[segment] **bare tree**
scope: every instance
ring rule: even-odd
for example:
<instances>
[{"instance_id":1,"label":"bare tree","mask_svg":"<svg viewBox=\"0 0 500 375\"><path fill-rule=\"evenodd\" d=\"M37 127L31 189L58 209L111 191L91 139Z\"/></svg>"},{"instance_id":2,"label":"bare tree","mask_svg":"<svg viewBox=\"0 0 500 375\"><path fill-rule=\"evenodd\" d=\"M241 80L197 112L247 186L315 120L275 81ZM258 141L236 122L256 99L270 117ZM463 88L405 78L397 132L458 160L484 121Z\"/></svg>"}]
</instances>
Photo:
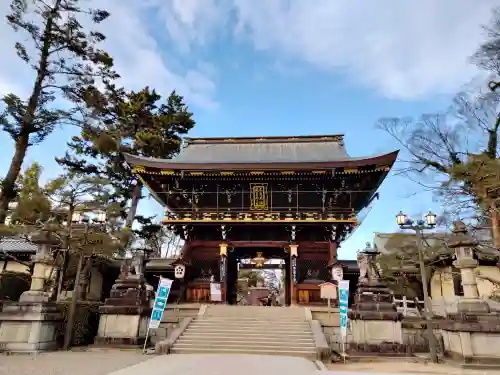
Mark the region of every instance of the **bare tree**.
<instances>
[{"instance_id":1,"label":"bare tree","mask_svg":"<svg viewBox=\"0 0 500 375\"><path fill-rule=\"evenodd\" d=\"M499 202L500 180L499 173L500 165L499 158L500 98L499 94L500 60L500 8L493 10L493 16L489 26L485 28L488 38L478 49L471 59L474 63L491 75L488 84L483 86L482 90L475 88L457 94L448 110L436 114L424 115L418 119L398 118L386 118L379 121L378 126L397 140L406 151L406 155L399 172L415 181L424 188L436 192L453 214L462 218L474 218L480 225L491 227L494 246L500 249L500 207Z\"/></svg>"},{"instance_id":2,"label":"bare tree","mask_svg":"<svg viewBox=\"0 0 500 375\"><path fill-rule=\"evenodd\" d=\"M442 113L423 115L418 119L400 118L386 118L379 120L377 126L389 134L400 143L404 150L397 172L417 183L423 189L434 192L443 202L450 215L457 217L475 219L482 225L492 227L496 246L500 247L500 227L498 223L498 206L490 193L491 189L486 191L480 187L480 182L485 177L486 169L482 163L478 163L479 158L491 162L484 164L491 168L491 163L498 163L498 116L500 97L495 93L472 93L462 92L456 95L450 108Z\"/></svg>"}]
</instances>

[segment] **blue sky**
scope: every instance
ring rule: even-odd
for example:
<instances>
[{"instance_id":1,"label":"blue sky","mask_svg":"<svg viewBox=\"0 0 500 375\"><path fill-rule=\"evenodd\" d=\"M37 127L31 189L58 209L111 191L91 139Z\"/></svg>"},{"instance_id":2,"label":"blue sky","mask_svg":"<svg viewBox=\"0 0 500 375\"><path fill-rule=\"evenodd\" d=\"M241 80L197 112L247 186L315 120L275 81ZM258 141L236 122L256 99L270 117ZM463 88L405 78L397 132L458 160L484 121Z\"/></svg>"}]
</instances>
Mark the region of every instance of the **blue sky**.
<instances>
[{"instance_id":1,"label":"blue sky","mask_svg":"<svg viewBox=\"0 0 500 375\"><path fill-rule=\"evenodd\" d=\"M348 152L352 157L391 151L399 147L386 134L373 128L378 118L394 116L416 116L446 109L451 96L479 73L467 60L484 36L480 26L489 20L491 7L500 4L500 0L418 0L396 1L278 0L254 1L240 0L149 0L140 2L129 0L108 0L98 2L112 13L112 17L101 29L108 37L106 47L115 58L124 85L129 88L139 88L148 85L166 94L174 88L183 94L194 113L197 125L190 136L246 136L344 134ZM431 208L439 213L439 204L427 193L412 195L419 187L399 177L391 176L382 185L380 198L362 225L342 247L340 253L341 258L353 258L356 251L373 238L373 232L396 231L395 216L400 209L417 216ZM31 75L16 58L12 46L17 37L2 23L0 46L6 55L0 62L0 93L12 91L22 94L28 92ZM59 171L53 157L63 155L66 142L75 130L59 128L45 143L29 150L27 162L37 161L44 165L46 178L54 177ZM0 133L0 174L4 174L12 156L12 141ZM141 211L161 214L161 209L152 201L142 203ZM0 14L7 12L6 4L1 4Z\"/></svg>"}]
</instances>

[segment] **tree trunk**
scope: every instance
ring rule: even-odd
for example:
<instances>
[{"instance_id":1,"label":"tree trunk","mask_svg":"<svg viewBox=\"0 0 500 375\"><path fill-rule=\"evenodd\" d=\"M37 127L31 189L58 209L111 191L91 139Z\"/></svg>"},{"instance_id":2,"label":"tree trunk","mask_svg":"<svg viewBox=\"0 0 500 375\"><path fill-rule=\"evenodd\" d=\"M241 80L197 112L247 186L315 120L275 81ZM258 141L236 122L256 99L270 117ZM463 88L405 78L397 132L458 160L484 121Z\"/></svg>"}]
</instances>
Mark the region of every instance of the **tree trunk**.
<instances>
[{"instance_id":1,"label":"tree trunk","mask_svg":"<svg viewBox=\"0 0 500 375\"><path fill-rule=\"evenodd\" d=\"M493 246L497 248L498 249L500 249L500 221L498 209L496 206L496 202L494 200L490 202L490 213L492 229Z\"/></svg>"},{"instance_id":2,"label":"tree trunk","mask_svg":"<svg viewBox=\"0 0 500 375\"><path fill-rule=\"evenodd\" d=\"M15 198L15 184L18 178L28 148L29 136L20 136L15 143L15 151L7 174L2 183L2 190L0 204L0 224L4 224L5 222L9 207L9 203Z\"/></svg>"},{"instance_id":3,"label":"tree trunk","mask_svg":"<svg viewBox=\"0 0 500 375\"><path fill-rule=\"evenodd\" d=\"M40 53L40 59L38 63L37 75L35 81L32 92L28 101L27 107L19 126L19 134L16 139L15 146L15 152L13 157L7 174L2 184L2 191L0 201L0 224L4 224L7 215L9 203L15 198L15 184L19 175L28 147L30 134L32 133L31 129L38 106L40 97L42 93L43 82L47 78L50 52L50 47L52 42L51 35L54 25L54 21L59 15L59 11L62 0L56 0L51 12L47 19L43 34L43 44Z\"/></svg>"},{"instance_id":4,"label":"tree trunk","mask_svg":"<svg viewBox=\"0 0 500 375\"><path fill-rule=\"evenodd\" d=\"M125 228L130 228L131 230L136 215L137 213L138 205L141 198L142 188L142 183L138 180L134 188L132 197L130 210L129 210L125 224Z\"/></svg>"}]
</instances>

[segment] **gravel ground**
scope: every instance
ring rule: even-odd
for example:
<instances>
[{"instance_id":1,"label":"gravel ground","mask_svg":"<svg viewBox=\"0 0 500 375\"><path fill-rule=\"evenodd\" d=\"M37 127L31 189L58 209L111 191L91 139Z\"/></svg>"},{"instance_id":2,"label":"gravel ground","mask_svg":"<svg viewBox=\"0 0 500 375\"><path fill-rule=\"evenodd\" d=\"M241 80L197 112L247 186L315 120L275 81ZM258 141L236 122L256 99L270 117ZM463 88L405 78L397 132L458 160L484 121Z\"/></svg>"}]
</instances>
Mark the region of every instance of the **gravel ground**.
<instances>
[{"instance_id":1,"label":"gravel ground","mask_svg":"<svg viewBox=\"0 0 500 375\"><path fill-rule=\"evenodd\" d=\"M143 355L140 351L100 350L84 351L55 352L32 355L0 355L0 375L105 375L111 372L116 371L152 358L154 357L149 355Z\"/></svg>"}]
</instances>

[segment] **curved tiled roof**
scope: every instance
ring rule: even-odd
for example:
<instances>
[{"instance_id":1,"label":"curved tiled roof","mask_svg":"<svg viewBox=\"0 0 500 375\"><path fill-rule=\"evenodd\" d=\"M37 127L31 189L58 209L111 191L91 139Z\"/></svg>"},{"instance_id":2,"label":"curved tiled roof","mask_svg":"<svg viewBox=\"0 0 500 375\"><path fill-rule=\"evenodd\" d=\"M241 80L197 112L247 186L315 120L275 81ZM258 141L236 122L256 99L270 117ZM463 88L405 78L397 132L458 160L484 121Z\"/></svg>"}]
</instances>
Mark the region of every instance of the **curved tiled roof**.
<instances>
[{"instance_id":1,"label":"curved tiled roof","mask_svg":"<svg viewBox=\"0 0 500 375\"><path fill-rule=\"evenodd\" d=\"M210 138L186 139L186 145L173 161L177 163L267 163L327 162L334 160L345 160L350 158L346 151L342 136L322 136L318 137L296 137L234 138L228 139Z\"/></svg>"},{"instance_id":2,"label":"curved tiled roof","mask_svg":"<svg viewBox=\"0 0 500 375\"><path fill-rule=\"evenodd\" d=\"M397 156L397 151L392 153L365 157L350 157L346 151L342 135L326 135L322 136L276 137L247 138L186 138L184 147L174 159L157 159L125 154L127 162L132 165L138 165L156 168L188 168L203 164L206 169L224 164L229 164L234 166L249 167L253 165L274 164L310 164L318 165L335 163L342 167L357 164L393 163Z\"/></svg>"}]
</instances>

